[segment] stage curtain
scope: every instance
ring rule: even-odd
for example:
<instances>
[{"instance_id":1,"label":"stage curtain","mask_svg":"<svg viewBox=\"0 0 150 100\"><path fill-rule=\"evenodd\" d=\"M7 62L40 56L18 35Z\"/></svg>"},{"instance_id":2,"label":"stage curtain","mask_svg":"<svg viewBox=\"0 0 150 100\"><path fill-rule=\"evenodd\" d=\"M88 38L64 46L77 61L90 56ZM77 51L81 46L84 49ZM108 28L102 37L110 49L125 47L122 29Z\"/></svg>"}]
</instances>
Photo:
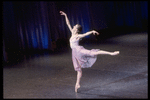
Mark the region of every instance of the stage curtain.
<instances>
[{"instance_id":1,"label":"stage curtain","mask_svg":"<svg viewBox=\"0 0 150 100\"><path fill-rule=\"evenodd\" d=\"M99 30L112 28L119 27L128 27L126 26L132 27L143 28L147 29L148 13L148 2L146 1L90 1L4 1L3 3L2 12L3 18L2 16L3 38L3 50L8 51L11 49L23 49L21 50L30 49L36 49L41 50L45 49L52 50L53 48L53 41L57 41L60 39L69 39L71 35L70 31L66 25L64 16L61 16L59 12L61 10L67 13L69 19L72 26L76 24L80 24L83 28L82 34L90 30L94 29L98 31Z\"/></svg>"}]
</instances>

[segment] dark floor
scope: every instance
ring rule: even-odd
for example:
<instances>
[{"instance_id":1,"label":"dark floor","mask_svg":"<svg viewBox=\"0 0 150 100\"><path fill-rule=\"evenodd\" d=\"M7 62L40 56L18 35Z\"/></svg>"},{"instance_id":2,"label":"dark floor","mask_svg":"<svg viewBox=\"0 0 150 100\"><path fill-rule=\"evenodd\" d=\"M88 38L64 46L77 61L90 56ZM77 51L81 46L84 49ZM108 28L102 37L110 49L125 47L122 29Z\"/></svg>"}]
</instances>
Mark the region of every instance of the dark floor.
<instances>
[{"instance_id":1,"label":"dark floor","mask_svg":"<svg viewBox=\"0 0 150 100\"><path fill-rule=\"evenodd\" d=\"M49 98L99 98L114 99L119 98L117 99L124 98L148 98L148 33L141 33L136 34L131 34L110 38L106 40L102 44L98 43L94 44L84 45L87 49L95 48L108 51L112 51L119 50L121 54L116 56L103 55L99 55L97 60L95 64L91 68L83 69L83 76L81 80L81 87L78 91L78 93L74 93L74 88L76 80L76 73L73 68L71 57L71 48L67 52L56 54L52 54L42 55L37 57L33 57L15 65L4 66L3 71L3 98L44 98L42 99Z\"/></svg>"}]
</instances>

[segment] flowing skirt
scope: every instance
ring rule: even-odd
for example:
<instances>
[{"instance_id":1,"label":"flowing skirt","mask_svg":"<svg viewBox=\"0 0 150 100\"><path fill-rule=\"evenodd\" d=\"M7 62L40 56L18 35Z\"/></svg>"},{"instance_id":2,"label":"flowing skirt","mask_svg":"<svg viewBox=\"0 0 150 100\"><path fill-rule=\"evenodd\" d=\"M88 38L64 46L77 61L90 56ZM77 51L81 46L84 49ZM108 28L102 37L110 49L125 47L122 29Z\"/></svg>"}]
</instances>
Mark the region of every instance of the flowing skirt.
<instances>
[{"instance_id":1,"label":"flowing skirt","mask_svg":"<svg viewBox=\"0 0 150 100\"><path fill-rule=\"evenodd\" d=\"M96 52L100 50L101 49L96 49L88 50L86 49L82 46L77 46L76 48L72 48L72 59L74 67L74 70L77 71L81 71L81 68L87 68L92 67L92 66L95 62L97 58L97 55L93 54Z\"/></svg>"}]
</instances>

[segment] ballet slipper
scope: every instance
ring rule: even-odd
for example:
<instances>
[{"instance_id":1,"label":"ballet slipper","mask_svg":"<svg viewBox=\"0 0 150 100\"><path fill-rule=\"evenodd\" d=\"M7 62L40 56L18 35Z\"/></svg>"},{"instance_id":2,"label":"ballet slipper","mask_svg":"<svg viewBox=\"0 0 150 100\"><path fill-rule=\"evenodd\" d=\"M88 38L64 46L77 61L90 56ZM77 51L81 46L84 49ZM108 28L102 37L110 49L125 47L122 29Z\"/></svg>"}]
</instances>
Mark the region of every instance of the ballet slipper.
<instances>
[{"instance_id":1,"label":"ballet slipper","mask_svg":"<svg viewBox=\"0 0 150 100\"><path fill-rule=\"evenodd\" d=\"M80 87L80 85L76 85L75 87L75 91L77 94L77 91Z\"/></svg>"},{"instance_id":2,"label":"ballet slipper","mask_svg":"<svg viewBox=\"0 0 150 100\"><path fill-rule=\"evenodd\" d=\"M118 51L116 51L110 54L113 56L113 55L117 55L121 52Z\"/></svg>"},{"instance_id":3,"label":"ballet slipper","mask_svg":"<svg viewBox=\"0 0 150 100\"><path fill-rule=\"evenodd\" d=\"M113 52L116 54L114 55L117 55L121 52L118 51Z\"/></svg>"}]
</instances>

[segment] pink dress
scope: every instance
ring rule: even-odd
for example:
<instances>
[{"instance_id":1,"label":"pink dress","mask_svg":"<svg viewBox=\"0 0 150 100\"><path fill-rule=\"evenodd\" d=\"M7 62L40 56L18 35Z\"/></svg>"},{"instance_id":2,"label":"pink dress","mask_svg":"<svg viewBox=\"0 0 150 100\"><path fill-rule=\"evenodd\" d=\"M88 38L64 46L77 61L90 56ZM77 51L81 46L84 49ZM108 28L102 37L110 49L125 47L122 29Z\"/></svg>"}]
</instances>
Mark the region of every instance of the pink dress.
<instances>
[{"instance_id":1,"label":"pink dress","mask_svg":"<svg viewBox=\"0 0 150 100\"><path fill-rule=\"evenodd\" d=\"M85 49L84 47L79 45L79 40L78 36L72 36L70 39L70 46L72 50L72 62L73 60L74 70L77 71L81 71L81 68L88 68L92 66L95 62L97 58L97 55L93 55L95 54L93 53L99 51L99 49L95 49L89 50Z\"/></svg>"}]
</instances>

